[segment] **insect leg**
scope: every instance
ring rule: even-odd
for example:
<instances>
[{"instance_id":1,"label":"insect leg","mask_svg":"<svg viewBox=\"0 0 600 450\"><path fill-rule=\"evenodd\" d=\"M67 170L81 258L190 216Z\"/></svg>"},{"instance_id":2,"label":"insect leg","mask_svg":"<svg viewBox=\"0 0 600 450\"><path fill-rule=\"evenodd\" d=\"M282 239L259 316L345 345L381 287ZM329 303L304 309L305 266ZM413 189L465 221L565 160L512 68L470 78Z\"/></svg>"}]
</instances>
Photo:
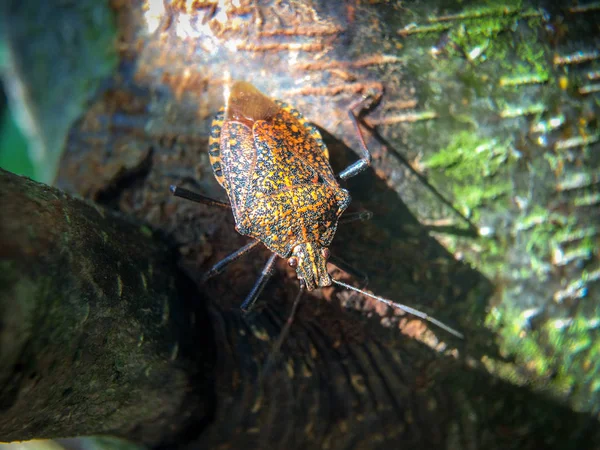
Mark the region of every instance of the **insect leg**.
<instances>
[{"instance_id":1,"label":"insect leg","mask_svg":"<svg viewBox=\"0 0 600 450\"><path fill-rule=\"evenodd\" d=\"M217 206L226 208L230 209L231 205L227 203L207 197L189 190L171 184L170 189L174 196L180 197L189 200L199 203L206 204L212 206Z\"/></svg>"},{"instance_id":2,"label":"insect leg","mask_svg":"<svg viewBox=\"0 0 600 450\"><path fill-rule=\"evenodd\" d=\"M369 98L364 98L351 105L348 111L348 115L352 122L359 139L360 148L362 153L362 158L349 166L341 172L338 176L342 180L355 176L368 168L371 163L371 155L366 145L358 119L353 110L353 109L362 104Z\"/></svg>"},{"instance_id":3,"label":"insect leg","mask_svg":"<svg viewBox=\"0 0 600 450\"><path fill-rule=\"evenodd\" d=\"M288 335L298 308L301 299L304 293L305 289L303 283L300 283L300 288L298 293L292 305L291 311L280 333L276 342L273 347L271 352L265 364L263 371L263 377L268 372L275 361L283 343Z\"/></svg>"},{"instance_id":4,"label":"insect leg","mask_svg":"<svg viewBox=\"0 0 600 450\"><path fill-rule=\"evenodd\" d=\"M257 246L261 241L254 240L224 258L218 262L213 266L204 274L202 278L202 282L205 282L209 279L221 273L225 270L227 266L241 257Z\"/></svg>"},{"instance_id":5,"label":"insect leg","mask_svg":"<svg viewBox=\"0 0 600 450\"><path fill-rule=\"evenodd\" d=\"M338 222L338 224L345 224L357 221L366 221L371 219L373 215L371 211L365 210L360 212L348 213L343 215Z\"/></svg>"},{"instance_id":6,"label":"insect leg","mask_svg":"<svg viewBox=\"0 0 600 450\"><path fill-rule=\"evenodd\" d=\"M251 310L254 304L262 292L270 278L273 274L274 270L273 270L275 263L277 255L273 253L268 260L264 267L260 276L254 285L251 291L246 298L240 307L243 311L247 312Z\"/></svg>"}]
</instances>

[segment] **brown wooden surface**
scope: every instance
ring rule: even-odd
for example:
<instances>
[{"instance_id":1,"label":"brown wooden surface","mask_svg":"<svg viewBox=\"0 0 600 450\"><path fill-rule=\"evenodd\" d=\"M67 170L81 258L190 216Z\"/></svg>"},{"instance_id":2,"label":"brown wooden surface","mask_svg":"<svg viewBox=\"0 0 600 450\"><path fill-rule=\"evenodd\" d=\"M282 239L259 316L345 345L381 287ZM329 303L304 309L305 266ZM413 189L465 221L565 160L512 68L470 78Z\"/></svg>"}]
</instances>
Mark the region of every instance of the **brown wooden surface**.
<instances>
[{"instance_id":1,"label":"brown wooden surface","mask_svg":"<svg viewBox=\"0 0 600 450\"><path fill-rule=\"evenodd\" d=\"M148 227L128 221L95 205L72 198L57 190L0 170L0 315L2 319L0 329L0 441L98 434L113 434L149 444L177 442L192 424L198 423L211 414L214 403L211 395L214 358L214 342L206 310L190 283L178 274L174 253Z\"/></svg>"},{"instance_id":2,"label":"brown wooden surface","mask_svg":"<svg viewBox=\"0 0 600 450\"><path fill-rule=\"evenodd\" d=\"M472 229L431 192L397 154L401 147L414 167L419 165L418 142L400 120L411 122L424 107L414 86L419 81L406 76L411 63L392 56L394 40L385 38L398 33L402 4L387 16L383 5L325 2L287 2L212 9L211 5L174 3L152 20L141 2L114 2L113 6L118 32L119 67L70 130L56 184L164 232L179 251L180 268L206 297L215 334L217 365L214 373L215 415L202 424L194 423L178 442L194 448L286 448L474 448L520 448L593 447L598 440L594 416L576 413L526 388L520 376L508 383L489 373L486 361L512 364L497 347L495 336L482 325L488 309L495 301L501 281L489 279L443 247L429 232L437 227L472 238ZM224 194L212 176L205 148L211 116L222 105L227 78L249 80L264 92L293 103L321 128L337 171L357 158L350 149L356 142L344 109L361 94L385 90L384 100L365 120L381 126L385 139L368 138L375 155L374 169L347 183L357 208L373 210L374 220L340 228L331 250L369 275L371 291L422 309L466 333L466 342L460 342L407 316L393 315L388 309L332 288L307 295L273 369L258 379L298 288L294 275L283 263L262 297L263 309L245 318L237 308L253 284L268 254L259 249L204 287L198 282L204 269L247 242L234 231L231 213L172 198L167 189L173 182L223 200ZM426 135L444 127L444 120L424 126ZM477 115L478 98L465 106ZM89 428L72 427L70 434L88 433ZM544 391L544 384L534 383L533 388ZM448 111L462 110L459 102ZM169 418L179 424L177 413ZM17 213L11 220L22 223ZM203 349L195 340L188 344ZM494 124L492 115L482 117Z\"/></svg>"},{"instance_id":3,"label":"brown wooden surface","mask_svg":"<svg viewBox=\"0 0 600 450\"><path fill-rule=\"evenodd\" d=\"M2 441L109 433L144 443L195 448L398 448L405 445L415 448L592 448L598 437L596 423L586 415L574 413L528 391L492 378L461 353L463 346L445 355L374 320L340 309L338 302L307 298L279 355L272 355L272 344L287 316L286 299L294 294L295 286L278 276L262 297L269 303L262 311L248 316L218 303L216 293L209 289L210 319L203 312L204 298L177 274L169 252L156 233L124 221L112 213L71 198L55 190L2 171L0 181L1 222L3 278L0 300L3 322L0 352L3 356L0 426ZM271 370L263 370L267 359L274 358Z\"/></svg>"}]
</instances>

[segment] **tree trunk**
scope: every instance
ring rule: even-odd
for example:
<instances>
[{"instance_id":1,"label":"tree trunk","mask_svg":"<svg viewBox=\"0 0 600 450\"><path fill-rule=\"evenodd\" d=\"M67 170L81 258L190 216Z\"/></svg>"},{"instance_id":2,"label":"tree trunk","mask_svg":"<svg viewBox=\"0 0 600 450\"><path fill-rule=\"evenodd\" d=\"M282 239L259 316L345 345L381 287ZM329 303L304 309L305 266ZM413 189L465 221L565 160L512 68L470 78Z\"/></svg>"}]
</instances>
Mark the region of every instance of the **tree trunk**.
<instances>
[{"instance_id":1,"label":"tree trunk","mask_svg":"<svg viewBox=\"0 0 600 450\"><path fill-rule=\"evenodd\" d=\"M188 3L113 3L120 64L69 130L56 184L152 226L180 248L180 267L196 288L174 288L186 302L199 308L196 291L205 294L216 347L200 346L201 339L186 340L187 345L216 353L211 389L198 391L200 411L182 425L178 413L164 416L183 428L172 430L180 445L205 448L228 444L233 448L394 448L405 446L432 448L529 448L595 445L598 407L597 371L598 325L597 178L597 105L594 101L597 7L565 6L558 10L529 2L494 8L469 3L446 9L436 3L292 2L269 5ZM373 292L420 308L466 333L466 342L460 342L411 318L331 287L306 296L279 355L271 352L298 288L294 275L284 263L262 296L263 309L247 317L237 309L254 282L268 254L259 250L231 266L224 274L202 286L201 272L248 241L234 232L231 213L171 198L167 186L177 183L218 199L225 195L212 175L206 150L211 117L221 106L229 78L249 80L267 94L290 102L321 128L336 170L357 159L346 145L356 146L356 136L347 117L347 106L364 94L379 96L380 102L363 114L375 169L348 182L355 208L374 211L374 220L339 228L331 251L368 274ZM74 83L65 73L51 71L39 80L50 92L57 83ZM36 433L41 437L105 432L95 421L91 427L74 427L65 433ZM15 40L14 55L26 55L35 42ZM157 438L145 442L173 442L156 426ZM139 436L113 428L115 434L140 440ZM56 52L59 58L76 58L77 52ZM205 416L214 397L214 414ZM99 50L97 61L108 64ZM22 65L36 60L22 57Z\"/></svg>"},{"instance_id":2,"label":"tree trunk","mask_svg":"<svg viewBox=\"0 0 600 450\"><path fill-rule=\"evenodd\" d=\"M110 433L149 444L174 443L194 425L206 419L213 412L212 381L214 366L214 347L213 334L204 301L191 284L178 274L174 252L147 226L133 223L96 205L72 198L57 190L0 170L0 261L2 266L0 289L0 387L0 441Z\"/></svg>"},{"instance_id":3,"label":"tree trunk","mask_svg":"<svg viewBox=\"0 0 600 450\"><path fill-rule=\"evenodd\" d=\"M0 293L2 376L0 435L3 441L109 433L147 444L207 448L225 444L235 448L388 448L400 445L422 448L457 448L484 445L488 448L536 448L542 445L578 445L599 439L595 423L520 388L498 381L451 354L446 356L413 339L382 329L377 323L340 310L331 302L320 305L319 311L299 314L279 355L270 351L286 318L281 291L266 290L273 304L251 317L213 305L207 317L203 297L177 273L171 253L156 232L61 192L2 171L0 181L2 281Z\"/></svg>"}]
</instances>

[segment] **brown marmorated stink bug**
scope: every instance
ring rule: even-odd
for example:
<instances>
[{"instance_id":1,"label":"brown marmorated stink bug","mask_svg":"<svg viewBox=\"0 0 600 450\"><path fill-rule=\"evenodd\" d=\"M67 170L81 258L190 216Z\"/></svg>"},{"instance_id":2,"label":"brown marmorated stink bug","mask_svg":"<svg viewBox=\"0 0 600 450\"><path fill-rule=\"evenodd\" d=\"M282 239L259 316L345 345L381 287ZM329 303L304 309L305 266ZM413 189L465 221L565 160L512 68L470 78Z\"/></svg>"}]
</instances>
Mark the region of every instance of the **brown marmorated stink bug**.
<instances>
[{"instance_id":1,"label":"brown marmorated stink bug","mask_svg":"<svg viewBox=\"0 0 600 450\"><path fill-rule=\"evenodd\" d=\"M261 243L273 252L256 283L240 308L246 311L252 307L272 273L277 257L286 258L290 266L295 268L300 284L300 291L294 303L288 324L294 314L304 289L310 290L335 284L357 292L426 320L462 339L462 334L422 312L415 309L369 293L331 277L326 268L328 259L343 270L350 270L330 255L329 248L341 217L351 201L348 191L341 188L330 165L328 151L318 130L304 119L299 112L283 102L271 99L246 82L238 81L232 85L224 108L219 111L212 124L208 151L215 177L228 194L230 205L175 186L170 187L174 195L201 203L231 208L238 232L255 240L220 261L204 275L205 280L223 271L225 267ZM369 167L371 158L353 110L358 104L349 108L349 116L358 135L363 157L345 169L337 177L342 180L352 177ZM370 213L346 214L340 221L362 220Z\"/></svg>"}]
</instances>

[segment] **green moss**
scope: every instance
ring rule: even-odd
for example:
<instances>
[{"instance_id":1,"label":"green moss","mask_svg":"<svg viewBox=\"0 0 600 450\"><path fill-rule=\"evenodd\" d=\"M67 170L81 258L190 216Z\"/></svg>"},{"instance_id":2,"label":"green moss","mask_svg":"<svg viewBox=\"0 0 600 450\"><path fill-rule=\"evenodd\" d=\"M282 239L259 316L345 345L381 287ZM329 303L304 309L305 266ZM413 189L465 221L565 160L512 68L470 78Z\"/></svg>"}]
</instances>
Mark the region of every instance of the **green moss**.
<instances>
[{"instance_id":1,"label":"green moss","mask_svg":"<svg viewBox=\"0 0 600 450\"><path fill-rule=\"evenodd\" d=\"M567 320L547 320L539 329L531 330L528 317L530 313L522 311L518 305L511 307L510 302L504 301L501 306L492 308L486 318L486 325L498 333L503 353L512 355L515 359L513 370L529 381L533 381L538 389L548 390L560 398L572 397L574 391L580 390L580 398L574 402L582 405L589 400L589 393L599 389L600 385L596 376L600 362L600 341L598 337L598 326L600 318L596 317L591 318L581 313ZM514 380L516 376L509 370L494 372L508 381Z\"/></svg>"},{"instance_id":2,"label":"green moss","mask_svg":"<svg viewBox=\"0 0 600 450\"><path fill-rule=\"evenodd\" d=\"M142 225L140 228L141 233L145 236L148 237L152 237L153 233L152 229L145 225Z\"/></svg>"},{"instance_id":3,"label":"green moss","mask_svg":"<svg viewBox=\"0 0 600 450\"><path fill-rule=\"evenodd\" d=\"M454 137L448 146L430 157L424 164L430 169L442 170L445 177L450 179L456 205L464 214L472 218L478 218L478 208L493 201L506 194L510 189L510 181L504 176L500 177L500 173L505 173L512 160L509 142L500 142L494 139L480 138L475 132L463 131Z\"/></svg>"},{"instance_id":4,"label":"green moss","mask_svg":"<svg viewBox=\"0 0 600 450\"><path fill-rule=\"evenodd\" d=\"M550 69L551 65L548 60L548 49L543 45L541 41L534 36L538 31L537 26L532 26L530 21L527 28L521 32L517 38L511 40L512 34L507 35L505 39L499 39L495 44L498 51L496 56L498 64L501 69L501 77L498 84L505 90L512 92L518 92L520 86L524 84L541 83L548 82L551 78L551 73Z\"/></svg>"},{"instance_id":5,"label":"green moss","mask_svg":"<svg viewBox=\"0 0 600 450\"><path fill-rule=\"evenodd\" d=\"M448 61L467 59L472 67L466 72L473 72L475 78L491 79L495 82L501 79L500 86L515 93L520 85L547 82L551 77L548 58L549 53L542 40L536 38L542 22L541 12L536 10L522 11L521 1L497 7L493 2L490 6L482 6L474 8L468 8L455 15L455 21L437 23L415 27L414 35L421 39L430 39L433 46L440 37L429 31L439 25L453 24L446 30L448 43L443 50L449 58L439 58L433 66L450 77L457 73ZM483 73L479 67L484 68Z\"/></svg>"},{"instance_id":6,"label":"green moss","mask_svg":"<svg viewBox=\"0 0 600 450\"><path fill-rule=\"evenodd\" d=\"M516 26L521 16L521 2L517 1L510 4L505 3L502 7L497 7L497 4L491 3L492 6L481 6L474 8L468 8L456 16L461 21L449 31L449 40L455 44L448 49L452 56L466 56L474 63L480 63L485 61L492 55L497 58L504 58L507 48L499 37L502 32L512 29Z\"/></svg>"},{"instance_id":7,"label":"green moss","mask_svg":"<svg viewBox=\"0 0 600 450\"><path fill-rule=\"evenodd\" d=\"M495 3L481 1L474 7L472 2L449 5L436 11L437 18L427 11L412 19L418 26L451 24L445 32L414 34L403 39L408 73L418 93L419 109L438 113L435 123L414 124L410 129L409 152L421 155L430 183L478 228L481 235L476 239L444 234L442 243L451 253L458 254L495 283L494 307L486 319L486 325L499 335L499 348L503 355L517 361L506 366L491 364L493 372L510 381L524 379L536 388L553 392L584 410L598 410L591 403L593 373L600 371L600 352L595 346L599 331L590 327L594 319L582 304L593 305L586 297L593 281L600 277L597 267L598 228L574 209L596 206L600 196L586 185L594 185L593 165L573 167L573 151L549 145L561 128L570 129L573 116L558 103L566 94L553 79L564 74L552 62L554 51L545 33L543 10L523 8L521 1L511 2L499 9ZM589 144L597 139L588 126L580 139L583 150L580 162L593 159ZM565 131L559 138L568 141L579 135L577 130L570 134ZM556 208L557 197L571 206L568 210ZM599 106L600 102L596 97L587 99ZM573 191L585 187L570 201ZM582 394L574 394L579 385ZM442 215L455 216L445 210Z\"/></svg>"},{"instance_id":8,"label":"green moss","mask_svg":"<svg viewBox=\"0 0 600 450\"><path fill-rule=\"evenodd\" d=\"M569 241L583 237L581 241L570 249L572 255L574 251L580 256L586 253L592 254L595 245L593 239L581 232L575 217L552 212L540 206L534 206L531 212L518 221L515 228L516 232L525 240L525 249L530 258L530 265L542 280L551 270L551 263L559 263L570 256L563 253L562 245L565 241Z\"/></svg>"}]
</instances>

